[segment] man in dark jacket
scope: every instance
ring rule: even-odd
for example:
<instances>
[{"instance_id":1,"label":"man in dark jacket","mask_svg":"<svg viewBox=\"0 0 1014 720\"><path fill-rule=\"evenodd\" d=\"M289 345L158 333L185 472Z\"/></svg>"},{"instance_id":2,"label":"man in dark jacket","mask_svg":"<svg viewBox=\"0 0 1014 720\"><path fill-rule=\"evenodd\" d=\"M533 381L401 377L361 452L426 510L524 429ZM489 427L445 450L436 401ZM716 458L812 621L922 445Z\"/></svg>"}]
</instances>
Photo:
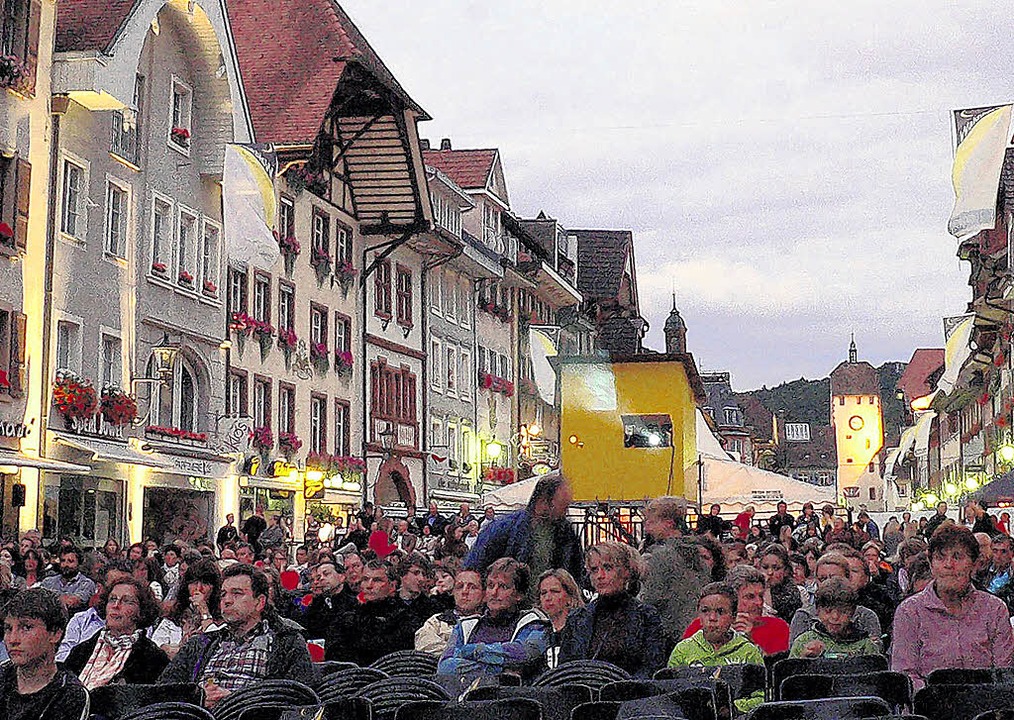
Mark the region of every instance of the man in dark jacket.
<instances>
[{"instance_id":1,"label":"man in dark jacket","mask_svg":"<svg viewBox=\"0 0 1014 720\"><path fill-rule=\"evenodd\" d=\"M346 586L346 570L344 566L327 558L312 569L310 588L313 598L301 620L307 639L321 639L325 637L331 625L337 617L354 609L357 603L354 593Z\"/></svg>"},{"instance_id":2,"label":"man in dark jacket","mask_svg":"<svg viewBox=\"0 0 1014 720\"><path fill-rule=\"evenodd\" d=\"M365 565L361 584L360 603L354 609L335 618L326 637L326 660L353 662L364 667L390 652L413 649L415 628L412 613L397 595L398 585L397 570L382 561L374 560Z\"/></svg>"},{"instance_id":3,"label":"man in dark jacket","mask_svg":"<svg viewBox=\"0 0 1014 720\"><path fill-rule=\"evenodd\" d=\"M937 505L936 514L928 520L924 530L923 535L927 543L935 531L944 521L948 519L946 514L948 507L946 502L941 502Z\"/></svg>"},{"instance_id":4,"label":"man in dark jacket","mask_svg":"<svg viewBox=\"0 0 1014 720\"><path fill-rule=\"evenodd\" d=\"M794 517L788 513L786 503L783 501L777 504L777 512L769 520L769 532L772 539L777 542L780 537L781 528L786 525L791 529L795 529L796 521Z\"/></svg>"},{"instance_id":5,"label":"man in dark jacket","mask_svg":"<svg viewBox=\"0 0 1014 720\"><path fill-rule=\"evenodd\" d=\"M717 540L721 540L723 533L728 532L731 526L729 522L723 519L720 514L722 507L718 504L713 504L710 508L709 515L699 516L696 530L697 534L704 534L709 533Z\"/></svg>"},{"instance_id":6,"label":"man in dark jacket","mask_svg":"<svg viewBox=\"0 0 1014 720\"><path fill-rule=\"evenodd\" d=\"M527 507L483 526L475 544L465 560L465 567L484 573L493 562L502 557L511 557L529 566L532 577L537 578L546 570L556 568L565 569L580 582L584 575L583 555L580 542L566 516L568 508L573 496L568 482L558 471L543 476L535 486Z\"/></svg>"},{"instance_id":7,"label":"man in dark jacket","mask_svg":"<svg viewBox=\"0 0 1014 720\"><path fill-rule=\"evenodd\" d=\"M232 565L224 571L221 596L221 612L227 628L202 634L187 642L161 675L160 683L197 683L204 686L207 706L212 707L232 692L252 685L263 679L292 679L312 686L317 679L304 639L298 630L280 620L269 603L270 581L264 573L248 564Z\"/></svg>"}]
</instances>

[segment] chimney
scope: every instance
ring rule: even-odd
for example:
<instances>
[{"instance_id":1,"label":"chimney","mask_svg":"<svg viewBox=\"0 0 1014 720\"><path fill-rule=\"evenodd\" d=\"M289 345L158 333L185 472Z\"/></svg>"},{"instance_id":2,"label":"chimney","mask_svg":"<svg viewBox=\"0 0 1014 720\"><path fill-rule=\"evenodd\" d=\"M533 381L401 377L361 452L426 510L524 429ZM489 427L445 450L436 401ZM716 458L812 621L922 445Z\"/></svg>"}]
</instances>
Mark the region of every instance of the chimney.
<instances>
[{"instance_id":1,"label":"chimney","mask_svg":"<svg viewBox=\"0 0 1014 720\"><path fill-rule=\"evenodd\" d=\"M420 138L420 147L422 151L427 151L431 149L430 142L429 138Z\"/></svg>"},{"instance_id":2,"label":"chimney","mask_svg":"<svg viewBox=\"0 0 1014 720\"><path fill-rule=\"evenodd\" d=\"M452 149L451 140L448 138L442 138L440 147L441 151L449 151Z\"/></svg>"}]
</instances>

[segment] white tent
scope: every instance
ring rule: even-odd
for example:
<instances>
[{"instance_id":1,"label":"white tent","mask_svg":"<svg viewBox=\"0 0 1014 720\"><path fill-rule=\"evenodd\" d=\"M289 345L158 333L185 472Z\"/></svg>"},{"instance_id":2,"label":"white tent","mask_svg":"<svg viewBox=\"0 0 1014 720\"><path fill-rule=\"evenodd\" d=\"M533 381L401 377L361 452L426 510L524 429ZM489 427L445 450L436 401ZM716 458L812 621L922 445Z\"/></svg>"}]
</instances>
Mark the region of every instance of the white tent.
<instances>
[{"instance_id":1,"label":"white tent","mask_svg":"<svg viewBox=\"0 0 1014 720\"><path fill-rule=\"evenodd\" d=\"M723 513L741 512L748 505L753 506L759 516L775 512L778 501L786 501L790 512L800 512L804 503L811 502L816 506L827 504L836 505L835 490L833 486L818 486L737 462L703 457L704 475L703 502L705 506L717 503L721 505Z\"/></svg>"},{"instance_id":2,"label":"white tent","mask_svg":"<svg viewBox=\"0 0 1014 720\"><path fill-rule=\"evenodd\" d=\"M538 475L522 481L500 487L485 493L481 496L480 506L484 508L488 505L492 505L499 512L518 510L526 506L539 479Z\"/></svg>"}]
</instances>

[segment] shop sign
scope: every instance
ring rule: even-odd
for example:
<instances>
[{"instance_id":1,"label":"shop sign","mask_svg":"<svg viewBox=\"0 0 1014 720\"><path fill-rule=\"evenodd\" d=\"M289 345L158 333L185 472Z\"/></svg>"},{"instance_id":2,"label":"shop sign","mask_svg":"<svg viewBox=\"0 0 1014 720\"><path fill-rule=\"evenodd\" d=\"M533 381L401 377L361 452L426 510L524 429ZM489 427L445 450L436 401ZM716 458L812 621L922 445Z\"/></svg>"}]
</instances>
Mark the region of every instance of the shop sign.
<instances>
[{"instance_id":1,"label":"shop sign","mask_svg":"<svg viewBox=\"0 0 1014 720\"><path fill-rule=\"evenodd\" d=\"M203 492L215 492L215 481L210 478L189 476L187 479L190 486L195 490Z\"/></svg>"},{"instance_id":2,"label":"shop sign","mask_svg":"<svg viewBox=\"0 0 1014 720\"><path fill-rule=\"evenodd\" d=\"M325 488L323 476L318 477L312 473L304 473L304 495L305 499L319 499L323 497ZM313 474L313 479L309 476Z\"/></svg>"},{"instance_id":3,"label":"shop sign","mask_svg":"<svg viewBox=\"0 0 1014 720\"><path fill-rule=\"evenodd\" d=\"M0 420L0 438L17 439L22 439L27 437L31 430L31 425L19 422L11 421L6 421Z\"/></svg>"},{"instance_id":4,"label":"shop sign","mask_svg":"<svg viewBox=\"0 0 1014 720\"><path fill-rule=\"evenodd\" d=\"M776 489L751 489L751 498L753 502L771 502L778 501L783 499L783 492Z\"/></svg>"}]
</instances>

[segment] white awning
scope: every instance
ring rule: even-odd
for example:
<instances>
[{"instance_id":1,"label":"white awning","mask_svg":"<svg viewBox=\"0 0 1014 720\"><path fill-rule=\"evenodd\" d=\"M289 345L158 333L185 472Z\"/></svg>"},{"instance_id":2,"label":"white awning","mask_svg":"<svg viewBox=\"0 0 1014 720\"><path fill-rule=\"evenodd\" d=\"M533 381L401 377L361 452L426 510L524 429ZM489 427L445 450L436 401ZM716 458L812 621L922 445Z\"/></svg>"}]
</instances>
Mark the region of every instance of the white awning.
<instances>
[{"instance_id":1,"label":"white awning","mask_svg":"<svg viewBox=\"0 0 1014 720\"><path fill-rule=\"evenodd\" d=\"M72 474L84 474L92 472L90 467L46 458L36 458L17 453L0 450L0 467L32 468L42 470Z\"/></svg>"},{"instance_id":2,"label":"white awning","mask_svg":"<svg viewBox=\"0 0 1014 720\"><path fill-rule=\"evenodd\" d=\"M56 442L86 453L90 453L92 461L98 461L146 466L161 469L172 468L171 464L155 455L139 451L127 444L111 440L89 437L83 437L66 433L54 432Z\"/></svg>"},{"instance_id":3,"label":"white awning","mask_svg":"<svg viewBox=\"0 0 1014 720\"><path fill-rule=\"evenodd\" d=\"M928 451L932 422L936 415L936 411L928 411L919 415L915 427L915 439L914 448L916 455L920 455L924 454Z\"/></svg>"},{"instance_id":4,"label":"white awning","mask_svg":"<svg viewBox=\"0 0 1014 720\"><path fill-rule=\"evenodd\" d=\"M975 315L968 315L956 325L947 339L945 346L945 370L937 384L938 389L947 395L952 391L957 380L961 370L970 356L972 351L969 345L974 325Z\"/></svg>"}]
</instances>

